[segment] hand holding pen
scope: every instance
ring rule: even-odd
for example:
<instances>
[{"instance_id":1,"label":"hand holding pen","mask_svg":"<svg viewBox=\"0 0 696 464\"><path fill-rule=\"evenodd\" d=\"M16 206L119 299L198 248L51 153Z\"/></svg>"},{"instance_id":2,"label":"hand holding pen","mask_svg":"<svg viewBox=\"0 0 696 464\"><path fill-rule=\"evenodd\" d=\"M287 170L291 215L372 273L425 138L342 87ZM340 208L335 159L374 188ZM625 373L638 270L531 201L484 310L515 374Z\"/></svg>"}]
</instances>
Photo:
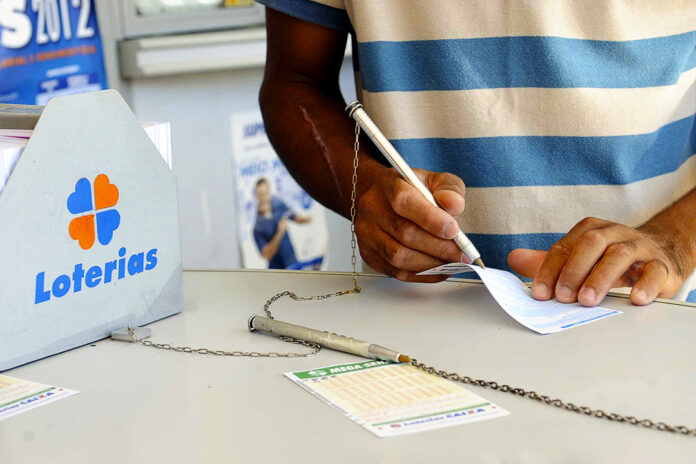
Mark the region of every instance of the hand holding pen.
<instances>
[{"instance_id":1,"label":"hand holding pen","mask_svg":"<svg viewBox=\"0 0 696 464\"><path fill-rule=\"evenodd\" d=\"M418 169L412 170L403 163L401 169L384 168L370 188L360 197L357 209L356 229L362 257L374 269L401 280L431 282L443 280L447 276L415 276L419 272L449 262L463 262L470 263L480 257L472 245L468 248L459 246L453 239L458 239L459 244L470 243L461 232L454 218L464 210L465 187L463 181L453 174L432 172ZM351 115L363 124L371 122L359 104L350 104L348 109ZM388 142L373 123L368 127L371 138L377 134L377 146L384 152L384 147ZM416 180L406 181L407 171L422 184L420 190L412 185ZM391 160L401 158L392 147L388 147ZM429 199L425 196L431 194Z\"/></svg>"}]
</instances>

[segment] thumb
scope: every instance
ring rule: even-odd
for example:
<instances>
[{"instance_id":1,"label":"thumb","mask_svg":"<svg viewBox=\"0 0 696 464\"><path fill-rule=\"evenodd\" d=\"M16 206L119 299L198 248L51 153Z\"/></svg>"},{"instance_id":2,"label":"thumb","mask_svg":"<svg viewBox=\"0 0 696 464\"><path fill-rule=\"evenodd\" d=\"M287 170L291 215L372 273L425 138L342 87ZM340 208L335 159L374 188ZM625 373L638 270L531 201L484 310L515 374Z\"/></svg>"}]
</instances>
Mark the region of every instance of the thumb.
<instances>
[{"instance_id":1,"label":"thumb","mask_svg":"<svg viewBox=\"0 0 696 464\"><path fill-rule=\"evenodd\" d=\"M519 248L511 251L508 256L508 263L512 270L528 278L533 278L542 264L548 252L540 250L524 249Z\"/></svg>"},{"instance_id":2,"label":"thumb","mask_svg":"<svg viewBox=\"0 0 696 464\"><path fill-rule=\"evenodd\" d=\"M428 172L426 170L427 178L425 183L428 188L433 194L438 204L451 215L455 217L459 215L463 212L465 205L465 183L458 177L449 173Z\"/></svg>"}]
</instances>

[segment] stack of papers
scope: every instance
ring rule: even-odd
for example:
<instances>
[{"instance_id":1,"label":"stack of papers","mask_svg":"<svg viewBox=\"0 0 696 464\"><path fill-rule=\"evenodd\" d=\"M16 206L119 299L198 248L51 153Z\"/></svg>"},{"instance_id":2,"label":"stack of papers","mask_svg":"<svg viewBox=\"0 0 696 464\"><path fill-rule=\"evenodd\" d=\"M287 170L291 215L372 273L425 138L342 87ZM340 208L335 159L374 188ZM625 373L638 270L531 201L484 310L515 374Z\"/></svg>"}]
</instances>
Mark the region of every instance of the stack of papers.
<instances>
[{"instance_id":1,"label":"stack of papers","mask_svg":"<svg viewBox=\"0 0 696 464\"><path fill-rule=\"evenodd\" d=\"M0 129L0 193L3 190L10 176L34 130ZM169 167L172 169L171 138L170 122L141 122L142 127L158 150Z\"/></svg>"}]
</instances>

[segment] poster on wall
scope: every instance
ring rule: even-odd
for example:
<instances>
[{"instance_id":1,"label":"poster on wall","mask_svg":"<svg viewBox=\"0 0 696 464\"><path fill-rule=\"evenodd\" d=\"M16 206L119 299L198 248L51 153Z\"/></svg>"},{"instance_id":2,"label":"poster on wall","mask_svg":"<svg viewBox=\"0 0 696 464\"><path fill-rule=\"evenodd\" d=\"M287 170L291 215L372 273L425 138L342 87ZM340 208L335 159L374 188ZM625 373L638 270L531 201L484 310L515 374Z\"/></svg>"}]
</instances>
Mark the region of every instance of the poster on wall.
<instances>
[{"instance_id":1,"label":"poster on wall","mask_svg":"<svg viewBox=\"0 0 696 464\"><path fill-rule=\"evenodd\" d=\"M293 179L273 149L267 137L260 112L255 111L232 114L231 129L234 154L234 166L237 196L237 225L243 268L295 269L325 269L327 261L328 235L325 209L302 189Z\"/></svg>"},{"instance_id":2,"label":"poster on wall","mask_svg":"<svg viewBox=\"0 0 696 464\"><path fill-rule=\"evenodd\" d=\"M107 84L102 47L93 0L0 0L0 103L31 104L45 105L48 100L53 97L108 88Z\"/></svg>"}]
</instances>

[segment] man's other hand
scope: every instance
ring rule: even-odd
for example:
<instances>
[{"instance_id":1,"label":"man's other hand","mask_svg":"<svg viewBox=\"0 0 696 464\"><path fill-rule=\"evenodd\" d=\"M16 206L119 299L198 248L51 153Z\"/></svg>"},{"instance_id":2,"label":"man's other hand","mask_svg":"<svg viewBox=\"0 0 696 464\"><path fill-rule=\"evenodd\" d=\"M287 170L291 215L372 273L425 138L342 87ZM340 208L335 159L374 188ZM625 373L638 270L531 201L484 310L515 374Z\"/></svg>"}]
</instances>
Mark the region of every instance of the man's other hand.
<instances>
[{"instance_id":1,"label":"man's other hand","mask_svg":"<svg viewBox=\"0 0 696 464\"><path fill-rule=\"evenodd\" d=\"M358 201L355 227L362 257L375 270L404 281L435 282L445 280L448 276L416 276L417 273L448 262L470 262L453 241L459 230L459 226L454 218L464 210L465 185L461 179L453 174L432 172L418 169L413 169L434 196L443 209L435 207L412 186L402 179L394 169L384 168L371 188L364 193Z\"/></svg>"},{"instance_id":2,"label":"man's other hand","mask_svg":"<svg viewBox=\"0 0 696 464\"><path fill-rule=\"evenodd\" d=\"M586 218L573 227L570 232L553 245L548 252L544 251L524 249L513 250L508 257L509 266L518 273L533 279L532 296L539 300L549 300L555 295L560 302L568 303L577 301L584 306L598 305L605 297L610 288L632 286L630 297L633 304L646 305L658 297L671 297L677 292L693 268L686 240L667 227L652 227L648 225L636 229L609 221L593 218Z\"/></svg>"}]
</instances>

